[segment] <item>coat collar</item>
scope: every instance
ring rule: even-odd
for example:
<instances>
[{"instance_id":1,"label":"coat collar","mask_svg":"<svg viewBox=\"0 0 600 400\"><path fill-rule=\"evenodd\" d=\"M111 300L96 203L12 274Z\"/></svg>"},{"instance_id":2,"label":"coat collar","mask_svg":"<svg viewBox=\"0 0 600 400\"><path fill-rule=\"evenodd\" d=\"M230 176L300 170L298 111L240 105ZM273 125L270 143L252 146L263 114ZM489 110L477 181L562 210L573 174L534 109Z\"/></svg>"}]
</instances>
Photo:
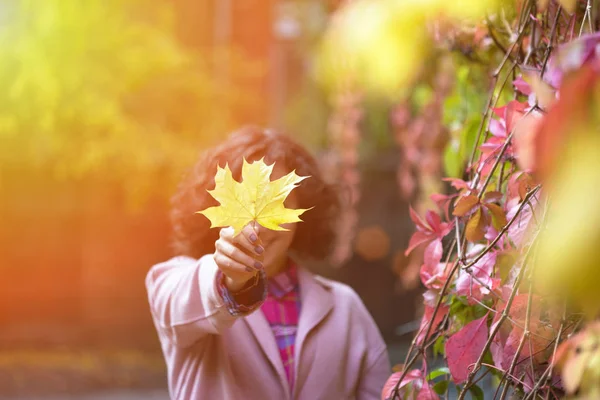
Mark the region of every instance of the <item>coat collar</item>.
<instances>
[{"instance_id":1,"label":"coat collar","mask_svg":"<svg viewBox=\"0 0 600 400\"><path fill-rule=\"evenodd\" d=\"M294 394L299 390L300 383L297 379L299 361L302 356L303 346L308 335L322 322L332 309L334 304L330 286L328 282L299 266L297 272L300 290L301 308L295 346L295 375ZM285 393L289 393L288 384L278 347L268 322L263 313L258 310L245 317L245 321L249 326L256 340L285 389Z\"/></svg>"}]
</instances>

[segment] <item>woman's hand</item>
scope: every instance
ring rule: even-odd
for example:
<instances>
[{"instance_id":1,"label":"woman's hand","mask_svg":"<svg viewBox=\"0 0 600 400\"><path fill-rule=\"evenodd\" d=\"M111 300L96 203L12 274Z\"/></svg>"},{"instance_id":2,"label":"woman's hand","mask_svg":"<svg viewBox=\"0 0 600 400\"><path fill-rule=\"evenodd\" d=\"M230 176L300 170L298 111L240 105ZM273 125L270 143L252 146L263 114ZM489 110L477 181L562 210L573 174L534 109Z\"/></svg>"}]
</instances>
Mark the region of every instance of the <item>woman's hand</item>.
<instances>
[{"instance_id":1,"label":"woman's hand","mask_svg":"<svg viewBox=\"0 0 600 400\"><path fill-rule=\"evenodd\" d=\"M215 243L215 248L214 259L218 267L226 277L225 282L227 288L233 292L237 291L243 287L263 266L261 261L264 250L262 243L257 233L252 224L248 224L235 238L233 235L234 229L229 227L221 229L219 238Z\"/></svg>"}]
</instances>

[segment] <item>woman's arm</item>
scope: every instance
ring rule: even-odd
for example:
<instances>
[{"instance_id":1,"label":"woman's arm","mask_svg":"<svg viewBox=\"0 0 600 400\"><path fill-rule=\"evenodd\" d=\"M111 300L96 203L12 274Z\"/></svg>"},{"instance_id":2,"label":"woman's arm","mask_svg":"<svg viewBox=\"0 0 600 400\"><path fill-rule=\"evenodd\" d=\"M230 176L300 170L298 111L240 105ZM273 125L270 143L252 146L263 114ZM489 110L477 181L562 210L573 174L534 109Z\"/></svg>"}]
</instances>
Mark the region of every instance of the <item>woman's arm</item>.
<instances>
[{"instance_id":1,"label":"woman's arm","mask_svg":"<svg viewBox=\"0 0 600 400\"><path fill-rule=\"evenodd\" d=\"M380 400L384 384L391 373L389 359L387 349L384 343L384 347L379 347L373 351L373 358L366 365L363 371L357 392L357 400Z\"/></svg>"},{"instance_id":2,"label":"woman's arm","mask_svg":"<svg viewBox=\"0 0 600 400\"><path fill-rule=\"evenodd\" d=\"M168 261L156 265L149 270L145 281L152 315L159 334L164 336L177 346L188 347L209 334L219 334L232 325L235 321L237 316L246 315L257 309L264 300L264 296L259 296L249 304L245 304L244 311L232 314L231 303L226 307L224 298L218 292L223 290L223 285L219 281L219 270L211 254L197 260L187 257L176 257ZM264 279L260 278L256 285L265 285Z\"/></svg>"},{"instance_id":3,"label":"woman's arm","mask_svg":"<svg viewBox=\"0 0 600 400\"><path fill-rule=\"evenodd\" d=\"M359 326L363 326L367 345L367 349L356 393L356 400L380 400L384 385L391 373L391 367L388 353L387 346L375 321L358 295L353 292L355 297Z\"/></svg>"}]
</instances>

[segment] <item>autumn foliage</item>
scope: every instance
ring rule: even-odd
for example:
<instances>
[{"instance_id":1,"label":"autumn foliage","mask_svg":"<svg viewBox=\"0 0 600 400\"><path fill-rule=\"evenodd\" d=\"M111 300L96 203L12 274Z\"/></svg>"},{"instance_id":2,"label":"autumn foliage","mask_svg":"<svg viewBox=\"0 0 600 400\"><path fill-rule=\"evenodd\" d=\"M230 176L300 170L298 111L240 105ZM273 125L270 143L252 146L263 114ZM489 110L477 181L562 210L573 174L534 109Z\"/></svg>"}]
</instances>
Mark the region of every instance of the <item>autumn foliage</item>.
<instances>
[{"instance_id":1,"label":"autumn foliage","mask_svg":"<svg viewBox=\"0 0 600 400\"><path fill-rule=\"evenodd\" d=\"M403 15L419 16L409 22L393 14L401 2L390 1L388 16L381 9L383 1L369 8L367 1L337 17L330 37L344 38L344 17L352 21L359 9L373 14L389 27L362 37L360 32L347 33L349 37L366 42L348 52L347 70L333 81L363 92L387 95L397 89L399 105L394 108L392 119L399 128L397 142L408 161L399 170L400 190L415 201L409 212L416 229L406 249L406 256L417 254L424 293L424 314L405 361L388 380L381 399L436 399L454 392L459 397L484 398L479 382L492 376L496 398L561 398L565 396L596 398L600 393L600 372L597 323L587 324L599 314L600 297L596 294L600 276L595 270L600 254L596 248L600 237L596 203L599 178L600 61L597 1L542 1L520 0L488 5L489 9L462 13L432 1L428 11L415 4L401 6ZM380 48L395 52L390 62L398 64L398 75L386 82L392 72L382 66L369 68L390 55L367 45L368 39L386 41ZM422 111L439 110L428 114L439 142L418 139L432 133L412 123ZM418 69L433 57L435 61L427 72L458 75L452 85L442 84ZM402 57L409 41L432 44L434 50L415 50L413 59ZM442 191L426 193L437 173ZM420 161L428 166L427 173L413 173ZM424 100L419 82L426 80L428 94ZM433 361L438 366L441 357L443 366L430 370ZM396 50L385 46L396 42ZM478 90L487 84L487 93Z\"/></svg>"}]
</instances>

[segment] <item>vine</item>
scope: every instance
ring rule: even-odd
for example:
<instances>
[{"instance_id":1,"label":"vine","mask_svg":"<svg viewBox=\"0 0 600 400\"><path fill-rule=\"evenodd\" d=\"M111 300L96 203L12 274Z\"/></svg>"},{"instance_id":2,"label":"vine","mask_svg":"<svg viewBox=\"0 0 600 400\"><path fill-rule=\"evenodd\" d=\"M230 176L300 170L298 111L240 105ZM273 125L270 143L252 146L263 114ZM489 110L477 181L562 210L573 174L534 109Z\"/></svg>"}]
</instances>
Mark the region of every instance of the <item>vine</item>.
<instances>
[{"instance_id":1,"label":"vine","mask_svg":"<svg viewBox=\"0 0 600 400\"><path fill-rule=\"evenodd\" d=\"M422 250L421 281L427 290L424 295L424 315L404 362L388 381L383 392L383 399L437 399L454 387L460 400L470 393L475 399L484 396L477 383L490 374L495 380L494 399L505 399L509 394L518 398L538 398L553 399L575 394L593 396L600 393L597 369L590 360L599 360L600 329L597 324L586 325L582 319L585 310L539 288L539 259L542 255L540 236L549 222L558 151L569 137L565 125L594 120L585 106L581 112L573 103L573 93L591 100L600 67L600 35L594 33L598 26L596 4L592 1L542 1L522 0L486 17L487 39L478 43L492 43L491 58L499 61L491 72L491 83L485 106L474 132L472 150L464 158L461 176L446 179L453 188L453 193L432 195L434 206L422 213L410 210L416 229L406 251L407 256L417 249ZM462 53L473 64L486 57L484 45ZM427 370L432 358L444 353L446 365L432 371Z\"/></svg>"}]
</instances>

